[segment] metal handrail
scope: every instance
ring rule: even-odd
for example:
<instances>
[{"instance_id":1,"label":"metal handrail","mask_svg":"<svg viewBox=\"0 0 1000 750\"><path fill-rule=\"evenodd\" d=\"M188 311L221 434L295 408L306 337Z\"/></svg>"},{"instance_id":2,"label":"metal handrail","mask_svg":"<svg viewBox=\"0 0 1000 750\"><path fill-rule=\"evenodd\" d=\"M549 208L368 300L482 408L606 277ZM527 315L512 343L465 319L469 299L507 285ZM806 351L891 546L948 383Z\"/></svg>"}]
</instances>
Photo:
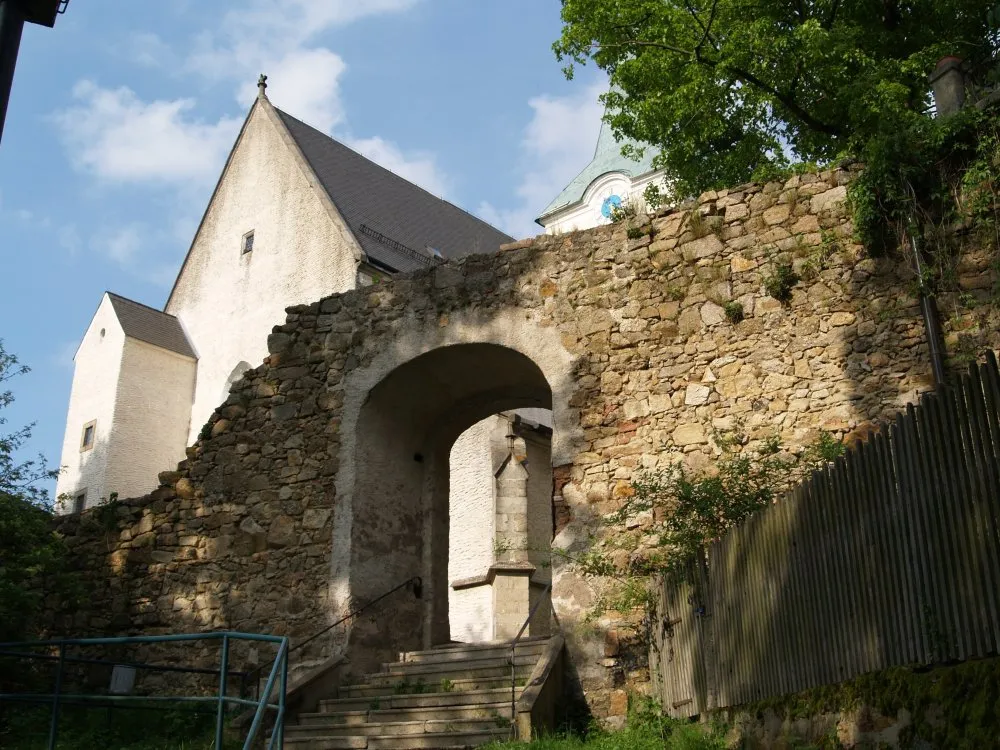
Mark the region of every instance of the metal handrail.
<instances>
[{"instance_id":1,"label":"metal handrail","mask_svg":"<svg viewBox=\"0 0 1000 750\"><path fill-rule=\"evenodd\" d=\"M28 700L52 702L48 744L49 750L54 750L57 740L60 705L64 702L75 703L93 701L116 703L169 701L179 703L216 703L215 748L221 750L224 714L226 705L256 706L254 720L243 747L247 750L253 745L265 711L274 710L278 713L267 749L282 748L287 677L288 637L224 631L206 633L153 636L135 636L77 639L56 639L37 641L0 643L0 656L13 656L17 658L42 658L48 660L48 655L27 655L20 652L4 652L5 649L18 648L57 647L58 669L52 694L28 695L0 694L0 700ZM63 693L63 675L66 662L77 660L66 655L67 648L79 646L138 644L195 641L222 640L221 665L219 671L219 691L217 696L191 696L75 695ZM260 641L278 644L278 650L265 691L256 702L227 696L229 645L232 640ZM277 680L280 686L277 704L268 703Z\"/></svg>"},{"instance_id":2,"label":"metal handrail","mask_svg":"<svg viewBox=\"0 0 1000 750\"><path fill-rule=\"evenodd\" d=\"M422 576L413 576L374 599L351 611L335 622L327 626L301 642L288 649L289 655L299 649L343 623L357 616L366 610L398 591L406 587L411 587L416 598L422 598ZM247 674L253 683L259 683L262 667L258 667Z\"/></svg>"},{"instance_id":3,"label":"metal handrail","mask_svg":"<svg viewBox=\"0 0 1000 750\"><path fill-rule=\"evenodd\" d=\"M511 739L517 739L516 689L516 648L523 635L537 611L545 600L546 595L551 593L552 585L551 578L540 594L538 599L528 615L514 639L512 640L509 661L511 668Z\"/></svg>"}]
</instances>

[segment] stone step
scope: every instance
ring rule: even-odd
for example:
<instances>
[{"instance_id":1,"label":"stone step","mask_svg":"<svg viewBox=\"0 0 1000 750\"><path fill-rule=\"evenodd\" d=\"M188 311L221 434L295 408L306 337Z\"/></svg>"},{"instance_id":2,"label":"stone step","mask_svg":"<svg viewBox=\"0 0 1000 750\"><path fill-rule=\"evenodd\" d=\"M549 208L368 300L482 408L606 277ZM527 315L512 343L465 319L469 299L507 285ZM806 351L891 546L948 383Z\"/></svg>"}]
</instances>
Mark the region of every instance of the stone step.
<instances>
[{"instance_id":1,"label":"stone step","mask_svg":"<svg viewBox=\"0 0 1000 750\"><path fill-rule=\"evenodd\" d=\"M499 729L509 729L510 725L509 719L489 719L441 720L390 722L371 722L363 724L345 725L311 723L286 727L285 737L320 736L394 736L405 735L487 732Z\"/></svg>"},{"instance_id":2,"label":"stone step","mask_svg":"<svg viewBox=\"0 0 1000 750\"><path fill-rule=\"evenodd\" d=\"M300 714L298 720L300 725L315 724L324 724L332 726L351 726L380 721L389 722L438 720L505 719L509 720L511 716L510 693L504 702L483 703L461 706L434 706L371 710L307 713Z\"/></svg>"},{"instance_id":3,"label":"stone step","mask_svg":"<svg viewBox=\"0 0 1000 750\"><path fill-rule=\"evenodd\" d=\"M500 658L468 659L458 662L430 663L420 663L395 662L383 664L381 672L364 675L363 682L370 683L377 676L397 676L400 680L409 677L411 682L418 676L426 674L425 681L438 681L442 676L451 679L461 679L490 676L499 676L505 669L509 675L510 669L509 657L505 656ZM515 659L515 666L534 666L540 658L536 655L518 654Z\"/></svg>"},{"instance_id":4,"label":"stone step","mask_svg":"<svg viewBox=\"0 0 1000 750\"><path fill-rule=\"evenodd\" d=\"M509 737L509 729L498 728L490 731L467 732L431 733L417 735L354 737L323 736L307 737L286 737L284 741L285 746L310 750L342 750L346 748L374 750L458 750L477 746L496 740L502 740Z\"/></svg>"},{"instance_id":5,"label":"stone step","mask_svg":"<svg viewBox=\"0 0 1000 750\"><path fill-rule=\"evenodd\" d=\"M319 708L322 713L371 710L376 711L392 709L451 706L466 706L484 703L498 703L511 700L509 687L488 690L415 694L406 694L379 696L374 698L345 698L327 699L319 701ZM520 694L520 687L516 692Z\"/></svg>"},{"instance_id":6,"label":"stone step","mask_svg":"<svg viewBox=\"0 0 1000 750\"><path fill-rule=\"evenodd\" d=\"M363 736L353 737L339 737L335 736L323 737L292 737L286 732L283 742L285 747L293 747L305 750L362 750L367 747L369 738Z\"/></svg>"},{"instance_id":7,"label":"stone step","mask_svg":"<svg viewBox=\"0 0 1000 750\"><path fill-rule=\"evenodd\" d=\"M507 658L511 651L509 642L490 642L492 643L459 645L451 644L445 648L400 653L399 663L434 663L460 661L468 659ZM545 649L547 639L536 638L531 640L525 639L519 642L516 648L517 655L530 654L539 657Z\"/></svg>"},{"instance_id":8,"label":"stone step","mask_svg":"<svg viewBox=\"0 0 1000 750\"><path fill-rule=\"evenodd\" d=\"M510 688L510 676L509 672L501 677L479 677L427 683L420 681L413 683L399 683L384 679L376 679L371 683L345 685L340 690L340 697L371 697L402 694L433 694L451 692L466 692L476 690L486 690L505 687ZM531 670L527 668L518 668L515 672L515 686L520 688L524 685Z\"/></svg>"},{"instance_id":9,"label":"stone step","mask_svg":"<svg viewBox=\"0 0 1000 750\"><path fill-rule=\"evenodd\" d=\"M416 692L422 688L427 692L442 692L449 682L453 686L466 681L497 679L510 679L511 667L507 664L499 666L461 670L457 668L433 672L402 672L388 673L382 672L363 675L359 681L343 686L342 690L355 686L363 686L380 688L383 694L390 694L398 690L404 692ZM536 662L531 661L514 666L515 680L526 679L530 674Z\"/></svg>"}]
</instances>

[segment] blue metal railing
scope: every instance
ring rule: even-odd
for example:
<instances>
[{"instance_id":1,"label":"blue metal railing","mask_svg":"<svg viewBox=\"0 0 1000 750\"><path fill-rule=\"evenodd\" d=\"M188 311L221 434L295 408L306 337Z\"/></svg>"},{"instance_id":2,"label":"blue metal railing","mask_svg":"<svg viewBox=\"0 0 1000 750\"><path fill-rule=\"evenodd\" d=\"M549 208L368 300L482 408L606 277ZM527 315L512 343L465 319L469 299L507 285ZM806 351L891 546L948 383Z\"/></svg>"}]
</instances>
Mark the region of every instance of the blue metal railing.
<instances>
[{"instance_id":1,"label":"blue metal railing","mask_svg":"<svg viewBox=\"0 0 1000 750\"><path fill-rule=\"evenodd\" d=\"M230 705L256 708L243 748L249 750L262 726L266 710L276 711L276 717L268 748L282 750L287 683L289 642L286 637L225 631L208 633L153 636L139 636L0 643L0 657L55 659L58 663L52 694L0 694L0 701L23 701L48 702L52 705L47 750L55 750L58 733L60 706L64 703L108 702L121 704L159 702L214 704L216 709L215 749L222 750L225 709ZM173 668L171 671L219 674L218 693L214 696L81 695L63 693L63 683L66 664L78 661L93 662L98 660L76 659L67 655L67 650L73 647L205 641L221 640L221 662L219 670ZM229 654L231 641L254 641L278 644L278 649L264 689L256 700L228 696ZM28 654L24 650L34 648L57 649L57 656ZM269 703L276 686L278 690L277 703ZM163 666L151 665L162 670Z\"/></svg>"}]
</instances>

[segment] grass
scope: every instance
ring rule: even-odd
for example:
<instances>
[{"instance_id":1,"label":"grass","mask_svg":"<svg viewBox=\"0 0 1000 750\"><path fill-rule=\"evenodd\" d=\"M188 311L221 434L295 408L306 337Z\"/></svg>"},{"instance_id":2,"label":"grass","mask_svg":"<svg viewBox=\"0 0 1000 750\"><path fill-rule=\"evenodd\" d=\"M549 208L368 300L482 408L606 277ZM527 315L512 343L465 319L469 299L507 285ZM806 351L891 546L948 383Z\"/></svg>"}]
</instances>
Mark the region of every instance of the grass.
<instances>
[{"instance_id":1,"label":"grass","mask_svg":"<svg viewBox=\"0 0 1000 750\"><path fill-rule=\"evenodd\" d=\"M484 746L485 750L724 750L726 745L722 731L691 723L662 716L653 707L645 707L632 711L623 730L607 731L594 728L583 737L567 733L540 738L529 743L519 742L497 742Z\"/></svg>"},{"instance_id":2,"label":"grass","mask_svg":"<svg viewBox=\"0 0 1000 750\"><path fill-rule=\"evenodd\" d=\"M192 750L214 750L215 715L180 709L165 710L144 708L124 709L66 707L61 708L56 750ZM8 706L0 714L0 746L6 750L44 750L47 746L50 716L49 707ZM243 743L228 733L223 745L227 750L241 748Z\"/></svg>"}]
</instances>

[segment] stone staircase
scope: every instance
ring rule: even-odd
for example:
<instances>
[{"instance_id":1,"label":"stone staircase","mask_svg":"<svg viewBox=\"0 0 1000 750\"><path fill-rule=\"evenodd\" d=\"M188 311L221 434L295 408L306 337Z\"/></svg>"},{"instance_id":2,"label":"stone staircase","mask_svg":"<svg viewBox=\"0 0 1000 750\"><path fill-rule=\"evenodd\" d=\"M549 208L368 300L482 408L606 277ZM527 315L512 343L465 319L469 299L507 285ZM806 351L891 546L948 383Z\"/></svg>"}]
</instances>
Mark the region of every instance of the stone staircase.
<instances>
[{"instance_id":1,"label":"stone staircase","mask_svg":"<svg viewBox=\"0 0 1000 750\"><path fill-rule=\"evenodd\" d=\"M337 698L319 701L319 712L298 714L296 723L286 726L284 744L288 748L316 750L364 749L373 750L399 750L422 749L449 750L472 747L512 736L510 643L495 642L484 644L452 644L428 650L402 653L398 662L383 664L380 672L364 675L360 682L340 686ZM515 665L516 692L518 696L548 647L549 638L524 638L518 644Z\"/></svg>"}]
</instances>

